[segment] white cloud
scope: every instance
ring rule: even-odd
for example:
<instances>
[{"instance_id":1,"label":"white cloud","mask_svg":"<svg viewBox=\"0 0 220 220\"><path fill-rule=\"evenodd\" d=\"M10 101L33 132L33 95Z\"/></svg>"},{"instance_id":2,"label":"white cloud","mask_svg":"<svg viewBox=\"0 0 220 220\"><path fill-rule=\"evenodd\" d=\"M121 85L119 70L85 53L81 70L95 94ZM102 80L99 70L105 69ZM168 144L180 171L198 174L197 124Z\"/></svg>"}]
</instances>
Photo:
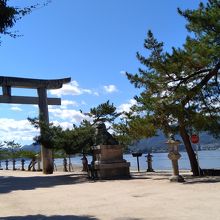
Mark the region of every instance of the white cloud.
<instances>
[{"instance_id":1,"label":"white cloud","mask_svg":"<svg viewBox=\"0 0 220 220\"><path fill-rule=\"evenodd\" d=\"M95 97L96 96L99 96L99 93L98 92L94 92Z\"/></svg>"},{"instance_id":2,"label":"white cloud","mask_svg":"<svg viewBox=\"0 0 220 220\"><path fill-rule=\"evenodd\" d=\"M131 107L136 104L137 104L136 100L134 99L130 99L128 103L121 104L117 109L118 112L129 112Z\"/></svg>"},{"instance_id":3,"label":"white cloud","mask_svg":"<svg viewBox=\"0 0 220 220\"><path fill-rule=\"evenodd\" d=\"M81 103L81 105L86 105L86 102L82 100Z\"/></svg>"},{"instance_id":4,"label":"white cloud","mask_svg":"<svg viewBox=\"0 0 220 220\"><path fill-rule=\"evenodd\" d=\"M49 110L50 114L54 117L53 118L63 119L61 120L67 120L71 122L72 123L80 123L82 120L87 119L88 119L88 116L86 116L82 113L79 111L72 109L71 110L69 109L53 108L49 108Z\"/></svg>"},{"instance_id":5,"label":"white cloud","mask_svg":"<svg viewBox=\"0 0 220 220\"><path fill-rule=\"evenodd\" d=\"M33 142L33 138L37 135L39 135L39 130L35 129L30 123L28 120L18 120L7 118L0 118L0 142L9 141L15 140L14 141L23 145L25 144L29 144ZM64 129L71 128L69 129L73 128L73 124L77 124L81 122L84 119L90 120L89 117L84 115L80 112L75 110L57 109L50 109L50 114L54 115L55 120L49 120L55 124L53 125L59 125ZM62 119L62 121L58 120Z\"/></svg>"},{"instance_id":6,"label":"white cloud","mask_svg":"<svg viewBox=\"0 0 220 220\"><path fill-rule=\"evenodd\" d=\"M73 123L67 122L66 122L52 121L52 122L55 126L59 126L58 125L62 127L64 129L70 128L69 129L73 128Z\"/></svg>"},{"instance_id":7,"label":"white cloud","mask_svg":"<svg viewBox=\"0 0 220 220\"><path fill-rule=\"evenodd\" d=\"M79 106L79 104L77 102L69 100L61 100L61 108L65 109L69 106Z\"/></svg>"},{"instance_id":8,"label":"white cloud","mask_svg":"<svg viewBox=\"0 0 220 220\"><path fill-rule=\"evenodd\" d=\"M126 75L126 71L123 70L119 72L121 73L119 74Z\"/></svg>"},{"instance_id":9,"label":"white cloud","mask_svg":"<svg viewBox=\"0 0 220 220\"><path fill-rule=\"evenodd\" d=\"M10 109L13 111L21 112L22 110L20 107L16 106L12 106Z\"/></svg>"},{"instance_id":10,"label":"white cloud","mask_svg":"<svg viewBox=\"0 0 220 220\"><path fill-rule=\"evenodd\" d=\"M87 94L91 94L93 93L90 89L86 89L80 88L78 83L77 81L73 81L69 84L65 84L61 89L54 90L50 90L50 94L55 95L59 97L66 95L71 95L75 96L87 93Z\"/></svg>"},{"instance_id":11,"label":"white cloud","mask_svg":"<svg viewBox=\"0 0 220 220\"><path fill-rule=\"evenodd\" d=\"M116 91L118 91L115 85L105 85L107 86L103 86L105 91L108 93L118 92Z\"/></svg>"},{"instance_id":12,"label":"white cloud","mask_svg":"<svg viewBox=\"0 0 220 220\"><path fill-rule=\"evenodd\" d=\"M29 141L29 142L33 142L33 137L37 135L38 132L37 131L27 120L17 120L6 118L0 118L0 141L10 141L14 140L16 142L21 143Z\"/></svg>"}]
</instances>

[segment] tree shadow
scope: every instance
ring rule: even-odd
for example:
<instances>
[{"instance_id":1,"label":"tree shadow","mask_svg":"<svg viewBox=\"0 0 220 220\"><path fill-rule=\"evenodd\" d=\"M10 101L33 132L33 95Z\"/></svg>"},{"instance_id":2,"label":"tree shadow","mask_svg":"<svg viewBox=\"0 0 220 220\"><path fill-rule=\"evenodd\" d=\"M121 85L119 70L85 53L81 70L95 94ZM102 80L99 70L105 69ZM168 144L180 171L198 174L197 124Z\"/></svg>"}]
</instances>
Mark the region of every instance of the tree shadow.
<instances>
[{"instance_id":1,"label":"tree shadow","mask_svg":"<svg viewBox=\"0 0 220 220\"><path fill-rule=\"evenodd\" d=\"M220 181L220 176L208 176L196 177L190 176L192 177L187 176L185 179L185 182L182 184L198 184L213 183L219 183Z\"/></svg>"},{"instance_id":2,"label":"tree shadow","mask_svg":"<svg viewBox=\"0 0 220 220\"><path fill-rule=\"evenodd\" d=\"M88 182L87 175L83 174L69 174L67 175L47 176L38 176L24 177L4 176L0 176L0 194L7 193L18 190L30 190L38 188L47 188L56 186L60 185L81 184L87 182Z\"/></svg>"},{"instance_id":3,"label":"tree shadow","mask_svg":"<svg viewBox=\"0 0 220 220\"><path fill-rule=\"evenodd\" d=\"M129 176L117 176L109 178L105 178L101 179L96 178L92 179L92 178L89 179L90 181L95 183L96 182L107 182L112 181L110 182L119 181L129 181L137 179L152 179L150 178L146 175L146 172L136 172L132 171Z\"/></svg>"},{"instance_id":4,"label":"tree shadow","mask_svg":"<svg viewBox=\"0 0 220 220\"><path fill-rule=\"evenodd\" d=\"M83 216L67 215L64 216L60 215L49 216L41 215L28 215L26 216L14 216L4 217L0 217L0 220L96 220L98 219L92 216Z\"/></svg>"},{"instance_id":5,"label":"tree shadow","mask_svg":"<svg viewBox=\"0 0 220 220\"><path fill-rule=\"evenodd\" d=\"M120 218L116 218L113 220L142 220L139 218L134 218L126 217L122 217Z\"/></svg>"},{"instance_id":6,"label":"tree shadow","mask_svg":"<svg viewBox=\"0 0 220 220\"><path fill-rule=\"evenodd\" d=\"M131 180L138 179L150 179L150 177L146 175L148 174L144 171L145 172L141 171L140 172L136 171L133 171L129 174L131 174L131 179L130 177Z\"/></svg>"},{"instance_id":7,"label":"tree shadow","mask_svg":"<svg viewBox=\"0 0 220 220\"><path fill-rule=\"evenodd\" d=\"M159 171L155 170L154 172L140 171L142 172L132 171L131 174L132 179L143 179L160 180L168 180L169 178L172 174L172 172L170 171Z\"/></svg>"},{"instance_id":8,"label":"tree shadow","mask_svg":"<svg viewBox=\"0 0 220 220\"><path fill-rule=\"evenodd\" d=\"M142 172L131 172L131 179L144 179L159 180L169 180L169 176L170 178L172 175L172 171L164 171L146 172L140 171ZM216 183L220 182L220 176L206 176L196 177L191 174L191 172L186 173L188 174L180 174L184 177L185 181L183 184L188 184L205 183Z\"/></svg>"}]
</instances>

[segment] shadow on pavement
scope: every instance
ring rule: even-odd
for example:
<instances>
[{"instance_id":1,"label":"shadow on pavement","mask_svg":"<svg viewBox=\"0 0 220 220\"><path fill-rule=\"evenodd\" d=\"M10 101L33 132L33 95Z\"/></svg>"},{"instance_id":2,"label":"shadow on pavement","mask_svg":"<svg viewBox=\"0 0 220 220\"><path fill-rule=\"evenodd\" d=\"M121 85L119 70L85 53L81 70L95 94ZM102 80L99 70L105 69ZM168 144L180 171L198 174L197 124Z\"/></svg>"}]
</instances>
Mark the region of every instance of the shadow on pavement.
<instances>
[{"instance_id":1,"label":"shadow on pavement","mask_svg":"<svg viewBox=\"0 0 220 220\"><path fill-rule=\"evenodd\" d=\"M0 194L7 193L18 190L30 190L38 188L47 188L62 185L79 184L88 182L87 176L82 174L68 174L68 175L48 176L40 176L22 177L4 176L0 176Z\"/></svg>"},{"instance_id":2,"label":"shadow on pavement","mask_svg":"<svg viewBox=\"0 0 220 220\"><path fill-rule=\"evenodd\" d=\"M29 215L27 216L14 216L4 217L0 217L0 220L96 220L98 219L92 216L83 216L67 215L64 216L60 215L49 216L41 215Z\"/></svg>"},{"instance_id":3,"label":"shadow on pavement","mask_svg":"<svg viewBox=\"0 0 220 220\"><path fill-rule=\"evenodd\" d=\"M193 176L185 178L186 181L182 184L198 184L213 183L219 183L220 181L220 176L210 176L194 177Z\"/></svg>"}]
</instances>

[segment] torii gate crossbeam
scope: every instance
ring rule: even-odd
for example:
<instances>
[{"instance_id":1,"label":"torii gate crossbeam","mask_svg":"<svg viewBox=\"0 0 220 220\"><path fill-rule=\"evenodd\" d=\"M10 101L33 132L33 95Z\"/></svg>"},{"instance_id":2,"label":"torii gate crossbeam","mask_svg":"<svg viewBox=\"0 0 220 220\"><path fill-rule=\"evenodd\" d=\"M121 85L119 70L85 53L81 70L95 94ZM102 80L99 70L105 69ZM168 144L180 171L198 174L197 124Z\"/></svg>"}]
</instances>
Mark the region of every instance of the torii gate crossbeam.
<instances>
[{"instance_id":1,"label":"torii gate crossbeam","mask_svg":"<svg viewBox=\"0 0 220 220\"><path fill-rule=\"evenodd\" d=\"M0 85L2 88L2 95L0 95L0 103L19 104L38 104L39 108L39 115L42 117L38 117L46 123L49 123L48 105L61 105L61 98L47 98L47 89L57 89L62 88L63 84L69 83L71 80L71 78L67 78L51 80L35 79L26 78L12 77L0 76ZM53 174L53 165L52 150L47 148L45 146L41 146L41 155L43 167L43 174ZM38 97L20 96L12 96L11 92L11 88L22 88L37 89Z\"/></svg>"}]
</instances>

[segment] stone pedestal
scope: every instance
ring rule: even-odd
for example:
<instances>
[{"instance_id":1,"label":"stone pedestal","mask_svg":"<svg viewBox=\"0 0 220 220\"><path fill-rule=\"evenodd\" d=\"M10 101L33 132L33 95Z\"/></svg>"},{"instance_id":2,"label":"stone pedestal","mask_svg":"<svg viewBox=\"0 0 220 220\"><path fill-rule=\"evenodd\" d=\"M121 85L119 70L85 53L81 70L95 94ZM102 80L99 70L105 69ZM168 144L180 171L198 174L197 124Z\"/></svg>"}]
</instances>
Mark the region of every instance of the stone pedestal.
<instances>
[{"instance_id":1,"label":"stone pedestal","mask_svg":"<svg viewBox=\"0 0 220 220\"><path fill-rule=\"evenodd\" d=\"M122 147L119 145L99 145L94 147L93 148L93 160L91 166L92 164L93 170L94 168L95 177L99 179L109 179L126 178L130 177L130 163L123 159L123 154Z\"/></svg>"},{"instance_id":2,"label":"stone pedestal","mask_svg":"<svg viewBox=\"0 0 220 220\"><path fill-rule=\"evenodd\" d=\"M178 160L180 159L181 155L177 152L171 152L168 154L168 158L172 161L173 175L169 178L171 182L184 182L184 178L180 175L179 176Z\"/></svg>"}]
</instances>

